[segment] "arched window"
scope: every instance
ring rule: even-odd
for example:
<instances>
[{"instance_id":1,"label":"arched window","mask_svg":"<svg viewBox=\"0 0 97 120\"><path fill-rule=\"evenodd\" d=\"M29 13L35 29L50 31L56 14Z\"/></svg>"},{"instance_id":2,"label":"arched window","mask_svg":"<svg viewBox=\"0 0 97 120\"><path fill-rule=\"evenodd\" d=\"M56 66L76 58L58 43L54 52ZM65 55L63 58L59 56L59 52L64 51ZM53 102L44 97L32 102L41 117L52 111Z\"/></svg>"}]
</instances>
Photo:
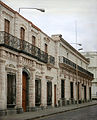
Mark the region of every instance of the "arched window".
<instances>
[{"instance_id":1,"label":"arched window","mask_svg":"<svg viewBox=\"0 0 97 120\"><path fill-rule=\"evenodd\" d=\"M20 38L21 40L25 40L25 30L22 26L20 29Z\"/></svg>"},{"instance_id":2,"label":"arched window","mask_svg":"<svg viewBox=\"0 0 97 120\"><path fill-rule=\"evenodd\" d=\"M47 54L48 50L48 46L49 45L45 44L45 51Z\"/></svg>"},{"instance_id":3,"label":"arched window","mask_svg":"<svg viewBox=\"0 0 97 120\"><path fill-rule=\"evenodd\" d=\"M34 36L32 36L32 45L34 45L35 47L36 43L36 37Z\"/></svg>"}]
</instances>

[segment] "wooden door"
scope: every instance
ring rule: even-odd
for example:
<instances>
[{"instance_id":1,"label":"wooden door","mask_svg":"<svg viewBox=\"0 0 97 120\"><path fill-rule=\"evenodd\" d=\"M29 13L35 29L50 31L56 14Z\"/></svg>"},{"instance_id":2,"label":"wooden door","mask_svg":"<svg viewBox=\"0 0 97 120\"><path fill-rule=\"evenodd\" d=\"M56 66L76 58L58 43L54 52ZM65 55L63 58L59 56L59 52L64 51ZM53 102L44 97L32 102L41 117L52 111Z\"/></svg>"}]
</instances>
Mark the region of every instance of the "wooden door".
<instances>
[{"instance_id":1,"label":"wooden door","mask_svg":"<svg viewBox=\"0 0 97 120\"><path fill-rule=\"evenodd\" d=\"M9 34L8 34L10 30L10 20L9 22L6 18L5 20L4 31L5 31L4 38L5 45L6 43L8 45L9 44L9 40L10 38Z\"/></svg>"},{"instance_id":2,"label":"wooden door","mask_svg":"<svg viewBox=\"0 0 97 120\"><path fill-rule=\"evenodd\" d=\"M54 85L54 104L56 107L56 85Z\"/></svg>"},{"instance_id":3,"label":"wooden door","mask_svg":"<svg viewBox=\"0 0 97 120\"><path fill-rule=\"evenodd\" d=\"M22 82L22 106L25 113L26 109L26 99L27 95L26 92L27 94L26 89L27 91L26 86L27 77L26 73L23 73Z\"/></svg>"},{"instance_id":4,"label":"wooden door","mask_svg":"<svg viewBox=\"0 0 97 120\"><path fill-rule=\"evenodd\" d=\"M49 45L45 44L45 51L47 54L48 50L48 46Z\"/></svg>"},{"instance_id":5,"label":"wooden door","mask_svg":"<svg viewBox=\"0 0 97 120\"><path fill-rule=\"evenodd\" d=\"M23 45L23 41L25 38L25 30L22 26L21 28L20 31L20 37L21 41L20 46L21 49L24 49Z\"/></svg>"},{"instance_id":6,"label":"wooden door","mask_svg":"<svg viewBox=\"0 0 97 120\"><path fill-rule=\"evenodd\" d=\"M35 44L36 40L35 36L32 36L32 45L35 46L36 42Z\"/></svg>"},{"instance_id":7,"label":"wooden door","mask_svg":"<svg viewBox=\"0 0 97 120\"><path fill-rule=\"evenodd\" d=\"M21 26L20 33L20 39L23 40L25 39L25 29L22 27Z\"/></svg>"},{"instance_id":8,"label":"wooden door","mask_svg":"<svg viewBox=\"0 0 97 120\"><path fill-rule=\"evenodd\" d=\"M5 20L5 24L4 29L6 33L9 33L10 27L10 20L9 22L6 18Z\"/></svg>"}]
</instances>

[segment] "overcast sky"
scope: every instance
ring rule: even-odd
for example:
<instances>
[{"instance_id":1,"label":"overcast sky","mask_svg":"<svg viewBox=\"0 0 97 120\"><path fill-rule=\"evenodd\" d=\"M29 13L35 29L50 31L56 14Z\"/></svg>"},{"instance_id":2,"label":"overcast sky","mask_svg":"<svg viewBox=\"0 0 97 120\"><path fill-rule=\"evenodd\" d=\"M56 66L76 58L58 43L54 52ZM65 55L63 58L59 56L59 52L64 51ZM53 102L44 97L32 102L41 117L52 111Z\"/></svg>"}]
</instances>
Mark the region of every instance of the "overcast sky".
<instances>
[{"instance_id":1,"label":"overcast sky","mask_svg":"<svg viewBox=\"0 0 97 120\"><path fill-rule=\"evenodd\" d=\"M75 25L75 20L77 23L77 42L82 44L83 50L84 51L97 51L97 0L1 0L5 3L11 7L15 10L18 11L19 7L32 7L43 8L47 11L44 13L40 12L36 10L21 10L20 13L22 15L31 21L36 25L43 31L50 36L53 34L62 34L63 38L68 42L70 43L74 43L76 42ZM76 46L72 44L74 47ZM78 48L80 48L79 45Z\"/></svg>"}]
</instances>

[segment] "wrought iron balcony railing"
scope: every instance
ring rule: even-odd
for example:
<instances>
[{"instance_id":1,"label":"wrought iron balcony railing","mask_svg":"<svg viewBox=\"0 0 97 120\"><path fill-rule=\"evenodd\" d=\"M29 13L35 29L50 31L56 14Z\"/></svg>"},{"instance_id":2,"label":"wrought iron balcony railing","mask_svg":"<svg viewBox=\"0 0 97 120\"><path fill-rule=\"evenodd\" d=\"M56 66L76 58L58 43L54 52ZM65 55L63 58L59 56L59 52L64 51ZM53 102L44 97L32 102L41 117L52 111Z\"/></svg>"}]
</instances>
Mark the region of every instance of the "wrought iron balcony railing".
<instances>
[{"instance_id":1,"label":"wrought iron balcony railing","mask_svg":"<svg viewBox=\"0 0 97 120\"><path fill-rule=\"evenodd\" d=\"M16 51L19 52L26 54L33 57L34 58L35 58L42 62L47 63L48 61L48 54L38 48L39 47L34 46L28 42L24 40L20 40L19 38L15 37L10 34L3 31L1 31L0 34L0 46L3 46Z\"/></svg>"},{"instance_id":2,"label":"wrought iron balcony railing","mask_svg":"<svg viewBox=\"0 0 97 120\"><path fill-rule=\"evenodd\" d=\"M68 59L62 56L59 57L59 62L70 66L71 67L76 70L76 66L77 68L77 70L85 74L87 74L87 75L92 77L93 79L93 74L85 69L81 67L78 65L77 65Z\"/></svg>"},{"instance_id":3,"label":"wrought iron balcony railing","mask_svg":"<svg viewBox=\"0 0 97 120\"><path fill-rule=\"evenodd\" d=\"M55 63L55 58L53 56L49 55L48 56L48 64L50 64L54 65Z\"/></svg>"},{"instance_id":4,"label":"wrought iron balcony railing","mask_svg":"<svg viewBox=\"0 0 97 120\"><path fill-rule=\"evenodd\" d=\"M76 69L76 64L71 61L68 59L62 56L59 57L59 62L62 63L66 64L72 67L72 68Z\"/></svg>"}]
</instances>

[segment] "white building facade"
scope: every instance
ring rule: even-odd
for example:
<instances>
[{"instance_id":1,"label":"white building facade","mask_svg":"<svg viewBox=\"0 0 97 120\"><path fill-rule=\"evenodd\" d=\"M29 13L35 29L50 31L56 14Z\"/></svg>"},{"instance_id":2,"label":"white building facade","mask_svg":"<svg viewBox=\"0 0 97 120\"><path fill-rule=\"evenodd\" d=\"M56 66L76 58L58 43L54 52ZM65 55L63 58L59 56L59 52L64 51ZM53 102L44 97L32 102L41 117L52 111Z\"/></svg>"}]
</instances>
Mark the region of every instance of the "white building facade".
<instances>
[{"instance_id":1,"label":"white building facade","mask_svg":"<svg viewBox=\"0 0 97 120\"><path fill-rule=\"evenodd\" d=\"M89 67L88 65L88 70L92 73L94 74L94 79L92 81L92 99L97 99L97 52L82 52L82 53L90 62Z\"/></svg>"},{"instance_id":2,"label":"white building facade","mask_svg":"<svg viewBox=\"0 0 97 120\"><path fill-rule=\"evenodd\" d=\"M45 108L49 106L62 106L66 104L78 103L83 101L83 102L91 100L91 82L93 78L93 74L87 71L87 67L89 63L85 57L84 57L63 39L61 35L53 35L50 37L47 35L36 26L25 18L2 2L0 0L0 115L7 115L7 110L12 109L16 110L17 113L28 111L32 111L38 108Z\"/></svg>"}]
</instances>

